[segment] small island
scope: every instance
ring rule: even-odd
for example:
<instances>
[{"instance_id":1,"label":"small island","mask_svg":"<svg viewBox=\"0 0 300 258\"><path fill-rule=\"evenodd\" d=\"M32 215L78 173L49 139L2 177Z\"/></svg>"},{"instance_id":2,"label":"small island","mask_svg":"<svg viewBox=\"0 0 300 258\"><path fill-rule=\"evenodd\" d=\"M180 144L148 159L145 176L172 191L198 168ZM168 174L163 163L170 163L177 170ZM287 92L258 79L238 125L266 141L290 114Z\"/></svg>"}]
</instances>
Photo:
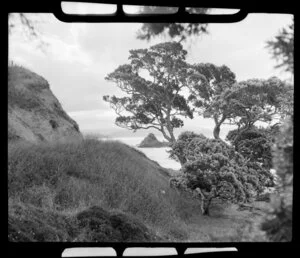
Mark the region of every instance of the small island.
<instances>
[{"instance_id":1,"label":"small island","mask_svg":"<svg viewBox=\"0 0 300 258\"><path fill-rule=\"evenodd\" d=\"M169 147L170 145L170 143L168 142L160 142L153 133L149 133L144 139L138 146L140 148L152 148Z\"/></svg>"}]
</instances>

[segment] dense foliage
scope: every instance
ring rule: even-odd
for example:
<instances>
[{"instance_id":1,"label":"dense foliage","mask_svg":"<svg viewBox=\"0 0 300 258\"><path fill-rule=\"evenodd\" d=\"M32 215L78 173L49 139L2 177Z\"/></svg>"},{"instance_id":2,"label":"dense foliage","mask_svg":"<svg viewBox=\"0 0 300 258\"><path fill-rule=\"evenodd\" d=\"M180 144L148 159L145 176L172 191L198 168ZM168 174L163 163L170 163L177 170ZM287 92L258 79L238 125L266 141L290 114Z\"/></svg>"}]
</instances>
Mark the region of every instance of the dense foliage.
<instances>
[{"instance_id":1,"label":"dense foliage","mask_svg":"<svg viewBox=\"0 0 300 258\"><path fill-rule=\"evenodd\" d=\"M273 151L273 160L277 175L279 176L280 182L278 189L280 193L279 196L274 196L272 203L272 209L266 218L262 225L262 229L267 233L268 238L272 241L291 241L292 237L292 221L293 199L293 133L294 135L293 126L293 118L288 118L285 122L281 129L280 133L277 137L275 147Z\"/></svg>"},{"instance_id":2,"label":"dense foliage","mask_svg":"<svg viewBox=\"0 0 300 258\"><path fill-rule=\"evenodd\" d=\"M182 165L186 163L187 161L186 154L186 150L188 145L194 138L199 137L205 137L205 136L201 134L197 134L191 131L187 131L185 132L180 134L175 142L171 145L171 149L169 150L170 158L180 162L181 164Z\"/></svg>"},{"instance_id":3,"label":"dense foliage","mask_svg":"<svg viewBox=\"0 0 300 258\"><path fill-rule=\"evenodd\" d=\"M226 141L227 139L235 149L237 151L250 161L255 162L259 164L263 167L267 169L272 168L272 147L274 143L275 138L279 131L279 123L267 128L253 126L246 130L241 129L237 129L230 131L226 137Z\"/></svg>"},{"instance_id":4,"label":"dense foliage","mask_svg":"<svg viewBox=\"0 0 300 258\"><path fill-rule=\"evenodd\" d=\"M160 35L166 35L173 39L179 39L179 41L185 40L193 35L199 35L208 33L207 28L208 24L198 23L144 23L138 32L137 38L144 40L149 40ZM150 14L169 13L173 13L177 11L177 8L171 7L147 6L143 6L140 11L140 13ZM193 8L189 7L191 8L186 8L188 13L197 14L204 14L208 12L210 8Z\"/></svg>"},{"instance_id":5,"label":"dense foliage","mask_svg":"<svg viewBox=\"0 0 300 258\"><path fill-rule=\"evenodd\" d=\"M243 128L243 130L247 130L258 122L271 123L276 117L277 119L280 112L282 101L282 97L286 94L287 86L285 83L276 77L272 77L266 80L260 79L251 79L237 83L231 89L224 93L223 102L230 110L230 114L228 116L231 124L235 125L239 128Z\"/></svg>"},{"instance_id":6,"label":"dense foliage","mask_svg":"<svg viewBox=\"0 0 300 258\"><path fill-rule=\"evenodd\" d=\"M129 58L130 64L120 65L114 72L109 74L106 79L116 83L119 88L128 95L124 97L108 96L104 96L103 99L108 102L117 114L116 125L132 130L153 128L161 132L166 140L170 142L175 142L174 129L184 126L181 117L187 117L192 118L193 114L185 98L182 93L183 88L187 87L189 74L188 65L185 61L187 53L180 43L172 42L167 42L152 46L148 49L143 49L131 50Z\"/></svg>"},{"instance_id":7,"label":"dense foliage","mask_svg":"<svg viewBox=\"0 0 300 258\"><path fill-rule=\"evenodd\" d=\"M213 198L219 198L223 200L234 202L241 202L250 201L263 191L265 186L269 186L273 182L273 178L270 172L257 164L246 159L232 147L221 140L217 139L209 139L202 135L197 135L190 132L180 134L179 139L181 140L172 145L171 157L175 157L182 156L185 162L182 168L182 174L178 180L186 184L187 188L198 191L204 205L203 210L204 214L209 214L209 206Z\"/></svg>"}]
</instances>

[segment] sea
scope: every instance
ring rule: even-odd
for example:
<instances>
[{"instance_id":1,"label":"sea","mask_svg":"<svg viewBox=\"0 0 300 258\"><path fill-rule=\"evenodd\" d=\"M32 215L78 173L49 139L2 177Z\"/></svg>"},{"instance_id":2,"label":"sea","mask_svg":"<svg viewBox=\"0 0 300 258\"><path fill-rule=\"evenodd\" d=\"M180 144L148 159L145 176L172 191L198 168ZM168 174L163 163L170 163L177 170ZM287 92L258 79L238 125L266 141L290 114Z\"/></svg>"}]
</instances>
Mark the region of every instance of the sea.
<instances>
[{"instance_id":1,"label":"sea","mask_svg":"<svg viewBox=\"0 0 300 258\"><path fill-rule=\"evenodd\" d=\"M180 163L170 158L168 153L167 151L171 149L169 147L155 148L139 148L138 145L143 141L144 137L114 137L116 138L110 137L101 137L100 140L116 140L135 148L142 152L150 159L155 161L160 165L165 168L171 168L169 169L179 170L181 167ZM165 141L163 138L157 137L156 138L160 141Z\"/></svg>"}]
</instances>

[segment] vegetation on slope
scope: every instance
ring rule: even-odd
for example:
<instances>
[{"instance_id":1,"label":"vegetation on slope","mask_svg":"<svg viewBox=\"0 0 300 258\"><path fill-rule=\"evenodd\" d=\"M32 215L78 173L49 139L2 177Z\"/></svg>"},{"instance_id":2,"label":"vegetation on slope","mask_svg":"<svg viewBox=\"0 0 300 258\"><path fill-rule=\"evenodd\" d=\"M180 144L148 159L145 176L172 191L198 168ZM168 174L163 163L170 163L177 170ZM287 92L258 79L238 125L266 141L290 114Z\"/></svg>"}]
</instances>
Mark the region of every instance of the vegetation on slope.
<instances>
[{"instance_id":1,"label":"vegetation on slope","mask_svg":"<svg viewBox=\"0 0 300 258\"><path fill-rule=\"evenodd\" d=\"M70 142L50 144L46 143L37 144L22 142L9 144L8 149L9 234L9 240L14 241L153 241L160 240L175 241L187 239L188 233L184 221L188 219L190 215L199 213L199 204L194 200L186 199L169 187L169 176L161 167L130 147L119 142L99 141L89 139L79 142Z\"/></svg>"}]
</instances>

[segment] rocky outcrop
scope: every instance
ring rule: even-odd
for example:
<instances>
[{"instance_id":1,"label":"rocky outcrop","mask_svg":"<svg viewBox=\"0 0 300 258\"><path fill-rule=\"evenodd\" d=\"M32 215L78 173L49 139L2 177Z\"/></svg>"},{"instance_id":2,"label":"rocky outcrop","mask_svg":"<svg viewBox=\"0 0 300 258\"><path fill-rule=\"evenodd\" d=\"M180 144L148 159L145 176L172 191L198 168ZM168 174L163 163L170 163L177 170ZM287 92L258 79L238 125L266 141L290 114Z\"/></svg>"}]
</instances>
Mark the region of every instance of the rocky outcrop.
<instances>
[{"instance_id":1,"label":"rocky outcrop","mask_svg":"<svg viewBox=\"0 0 300 258\"><path fill-rule=\"evenodd\" d=\"M33 142L37 142L44 141L48 142L68 140L79 140L83 138L79 130L78 124L72 119L68 115L63 109L57 98L53 94L47 81L42 77L22 67L16 66L11 66L8 70L8 141L19 140L25 140Z\"/></svg>"},{"instance_id":2,"label":"rocky outcrop","mask_svg":"<svg viewBox=\"0 0 300 258\"><path fill-rule=\"evenodd\" d=\"M169 145L169 143L167 142L162 142L158 141L154 134L153 133L149 133L145 139L138 145L138 147L143 148L151 148L164 147L168 147Z\"/></svg>"}]
</instances>

